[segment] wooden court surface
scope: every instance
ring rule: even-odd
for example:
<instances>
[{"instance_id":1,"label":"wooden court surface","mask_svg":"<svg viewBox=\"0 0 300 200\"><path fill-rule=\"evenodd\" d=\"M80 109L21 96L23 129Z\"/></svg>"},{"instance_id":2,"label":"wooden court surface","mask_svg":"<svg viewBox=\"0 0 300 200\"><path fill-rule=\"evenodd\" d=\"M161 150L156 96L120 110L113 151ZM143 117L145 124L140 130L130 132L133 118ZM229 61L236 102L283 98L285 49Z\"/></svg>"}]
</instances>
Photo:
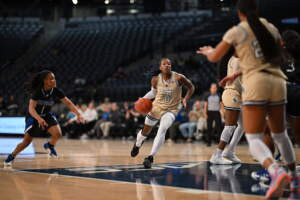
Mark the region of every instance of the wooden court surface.
<instances>
[{"instance_id":1,"label":"wooden court surface","mask_svg":"<svg viewBox=\"0 0 300 200\"><path fill-rule=\"evenodd\" d=\"M42 146L46 139L34 139L34 146L37 153L34 157L17 157L11 169L3 169L3 164L0 171L0 200L63 200L67 199L76 200L83 200L87 199L104 200L149 200L181 199L188 200L211 199L215 200L220 199L233 199L242 200L263 199L263 196L258 196L242 194L235 194L224 192L217 192L202 190L190 189L175 187L116 181L67 176L54 174L48 174L21 172L18 170L29 169L64 168L77 167L109 166L114 165L128 165L141 164L145 156L151 151L152 141L147 141L143 146L139 155L135 158L130 158L130 150L134 141L108 140L73 140L63 139L59 141L56 148L59 154L59 158L55 159L49 158L42 148ZM189 162L194 162L207 161L217 146L208 147L199 143L186 143L172 144L166 143L160 150L154 161L156 163ZM246 163L255 163L252 159L245 144L237 147L237 154L242 161ZM0 158L1 164L6 157L2 155ZM296 150L298 161L300 156L298 148Z\"/></svg>"}]
</instances>

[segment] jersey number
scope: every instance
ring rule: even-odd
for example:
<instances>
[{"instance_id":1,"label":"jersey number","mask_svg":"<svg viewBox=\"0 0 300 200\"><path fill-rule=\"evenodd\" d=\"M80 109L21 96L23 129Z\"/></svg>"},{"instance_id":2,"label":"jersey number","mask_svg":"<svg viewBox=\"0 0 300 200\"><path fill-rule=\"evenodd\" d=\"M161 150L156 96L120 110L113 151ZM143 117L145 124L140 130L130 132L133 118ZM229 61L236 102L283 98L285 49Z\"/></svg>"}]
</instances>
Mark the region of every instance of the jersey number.
<instances>
[{"instance_id":1,"label":"jersey number","mask_svg":"<svg viewBox=\"0 0 300 200\"><path fill-rule=\"evenodd\" d=\"M164 103L169 103L171 101L172 97L172 91L170 90L166 90L164 91L163 92L163 99Z\"/></svg>"}]
</instances>

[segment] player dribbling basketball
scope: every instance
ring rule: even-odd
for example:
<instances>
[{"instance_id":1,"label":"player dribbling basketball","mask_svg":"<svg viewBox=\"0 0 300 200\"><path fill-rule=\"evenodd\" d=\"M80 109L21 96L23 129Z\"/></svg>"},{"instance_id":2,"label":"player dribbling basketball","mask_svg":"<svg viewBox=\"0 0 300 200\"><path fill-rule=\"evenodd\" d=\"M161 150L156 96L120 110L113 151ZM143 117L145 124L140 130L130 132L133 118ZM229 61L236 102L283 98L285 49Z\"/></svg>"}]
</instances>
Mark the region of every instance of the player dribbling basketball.
<instances>
[{"instance_id":1,"label":"player dribbling basketball","mask_svg":"<svg viewBox=\"0 0 300 200\"><path fill-rule=\"evenodd\" d=\"M160 119L160 125L156 137L155 137L151 152L149 156L145 158L143 164L145 168L152 168L153 158L163 144L165 140L165 136L167 129L171 126L175 119L176 114L181 109L182 103L185 108L188 101L194 92L194 87L190 80L185 77L184 75L171 71L171 61L167 58L163 58L160 62L160 74L152 78L151 82L152 88L143 98L154 99L152 110L148 114L146 117L145 122L143 129L139 131L137 136L136 141L131 151L131 156L134 157L138 155L140 147L141 147L144 141L150 133L153 127ZM185 97L182 100L182 86L185 86L188 90Z\"/></svg>"}]
</instances>

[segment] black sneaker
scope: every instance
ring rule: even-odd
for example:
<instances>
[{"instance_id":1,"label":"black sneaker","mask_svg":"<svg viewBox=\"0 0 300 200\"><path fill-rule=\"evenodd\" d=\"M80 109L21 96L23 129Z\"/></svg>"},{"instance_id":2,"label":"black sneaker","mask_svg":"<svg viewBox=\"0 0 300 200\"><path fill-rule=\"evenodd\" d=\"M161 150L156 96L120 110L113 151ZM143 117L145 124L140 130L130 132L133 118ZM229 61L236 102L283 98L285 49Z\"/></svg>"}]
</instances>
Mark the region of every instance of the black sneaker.
<instances>
[{"instance_id":1,"label":"black sneaker","mask_svg":"<svg viewBox=\"0 0 300 200\"><path fill-rule=\"evenodd\" d=\"M11 166L15 158L12 154L9 154L5 161L4 162L4 166Z\"/></svg>"},{"instance_id":2,"label":"black sneaker","mask_svg":"<svg viewBox=\"0 0 300 200\"><path fill-rule=\"evenodd\" d=\"M43 145L44 149L48 151L50 157L57 157L58 156L56 151L54 147L54 145L53 145L48 142Z\"/></svg>"},{"instance_id":3,"label":"black sneaker","mask_svg":"<svg viewBox=\"0 0 300 200\"><path fill-rule=\"evenodd\" d=\"M134 145L131 151L131 157L136 157L139 153L139 149L141 148L136 146L136 142L135 140ZM141 145L142 146L144 142L144 140Z\"/></svg>"},{"instance_id":4,"label":"black sneaker","mask_svg":"<svg viewBox=\"0 0 300 200\"><path fill-rule=\"evenodd\" d=\"M139 148L141 147L137 147L135 142L134 145L131 151L131 157L134 157L138 155L139 151Z\"/></svg>"},{"instance_id":5,"label":"black sneaker","mask_svg":"<svg viewBox=\"0 0 300 200\"><path fill-rule=\"evenodd\" d=\"M145 158L143 163L144 167L144 168L148 169L152 167L153 160L153 156L149 155L151 156L149 156Z\"/></svg>"}]
</instances>

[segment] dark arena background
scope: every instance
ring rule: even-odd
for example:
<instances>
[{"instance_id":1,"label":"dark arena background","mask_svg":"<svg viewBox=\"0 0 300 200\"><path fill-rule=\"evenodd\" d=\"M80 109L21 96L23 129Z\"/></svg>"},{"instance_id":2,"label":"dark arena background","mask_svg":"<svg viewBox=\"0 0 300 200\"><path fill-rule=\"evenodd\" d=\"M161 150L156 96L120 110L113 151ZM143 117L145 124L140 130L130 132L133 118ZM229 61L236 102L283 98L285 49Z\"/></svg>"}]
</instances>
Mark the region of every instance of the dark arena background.
<instances>
[{"instance_id":1,"label":"dark arena background","mask_svg":"<svg viewBox=\"0 0 300 200\"><path fill-rule=\"evenodd\" d=\"M241 159L241 163L229 165L215 165L208 162L215 151L220 138L217 122L213 123L212 129L208 129L205 108L212 83L219 83L223 73L218 63L211 63L205 56L195 53L199 48L208 45L215 46L221 41L226 31L239 23L235 0L18 0L0 0L0 193L0 199L7 200L29 199L34 200L62 200L73 199L121 200L214 199L233 199L242 200L263 199L270 185L256 176L256 172L264 169L250 154L246 138L243 136L236 149L236 155ZM151 77L159 70L161 58L170 58L172 70L184 75L195 86L195 92L185 107L179 111L173 124L167 131L164 144L154 158L153 168L144 168L143 161L151 150L159 125L155 125L136 158L131 157L131 150L135 143L138 133L144 126L145 116L135 109L134 102L151 90ZM23 139L27 123L29 101L32 97L25 89L25 85L37 72L48 70L54 73L58 87L74 103L84 119L85 123L77 123L75 114L61 101L55 100L51 112L60 126L62 135L55 146L58 157L49 157L43 145L51 136L44 131L38 132L30 144L23 150L9 167L1 164ZM280 33L291 28L300 33L299 17L300 7L300 0L257 0L260 15L276 26ZM300 132L294 134L291 128L291 121L287 119L287 129L293 144L298 163L300 156ZM296 192L286 189L282 199L300 199L299 186ZM221 105L222 128L224 127L224 109ZM200 113L194 120L193 114L195 110ZM218 86L218 94L222 94L223 88ZM211 141L207 141L207 134L211 135ZM183 88L183 95L187 94L187 89Z\"/></svg>"}]
</instances>

